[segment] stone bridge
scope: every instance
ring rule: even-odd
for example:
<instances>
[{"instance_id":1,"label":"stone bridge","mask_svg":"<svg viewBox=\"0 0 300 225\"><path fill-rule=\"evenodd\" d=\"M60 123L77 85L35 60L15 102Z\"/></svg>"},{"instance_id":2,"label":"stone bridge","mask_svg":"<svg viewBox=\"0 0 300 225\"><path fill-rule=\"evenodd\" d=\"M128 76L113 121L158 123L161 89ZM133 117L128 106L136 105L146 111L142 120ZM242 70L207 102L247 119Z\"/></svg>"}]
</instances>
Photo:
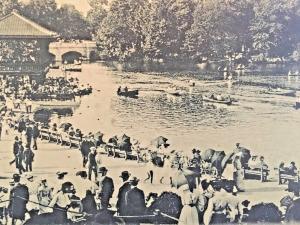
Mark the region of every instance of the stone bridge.
<instances>
[{"instance_id":1,"label":"stone bridge","mask_svg":"<svg viewBox=\"0 0 300 225\"><path fill-rule=\"evenodd\" d=\"M49 51L53 56L57 62L62 62L69 58L76 58L81 57L85 60L92 60L95 58L96 54L97 47L96 46L96 42L92 41L83 41L81 42L77 41L75 42L54 42L50 43L49 47Z\"/></svg>"}]
</instances>

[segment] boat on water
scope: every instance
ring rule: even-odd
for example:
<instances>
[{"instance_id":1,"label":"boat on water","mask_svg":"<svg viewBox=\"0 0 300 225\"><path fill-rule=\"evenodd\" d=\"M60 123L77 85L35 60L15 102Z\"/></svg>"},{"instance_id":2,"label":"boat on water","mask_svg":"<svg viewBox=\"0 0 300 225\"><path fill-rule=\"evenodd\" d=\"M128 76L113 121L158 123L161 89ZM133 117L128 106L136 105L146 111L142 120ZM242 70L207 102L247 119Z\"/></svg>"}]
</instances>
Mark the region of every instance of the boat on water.
<instances>
[{"instance_id":1,"label":"boat on water","mask_svg":"<svg viewBox=\"0 0 300 225\"><path fill-rule=\"evenodd\" d=\"M62 101L60 100L42 101L32 101L32 104L37 107L45 107L54 108L52 107L59 108L74 108L80 106L81 102L81 99L79 98L74 101L75 100L66 100Z\"/></svg>"},{"instance_id":2,"label":"boat on water","mask_svg":"<svg viewBox=\"0 0 300 225\"><path fill-rule=\"evenodd\" d=\"M202 99L205 102L216 103L220 104L231 105L233 101L232 100L228 95L228 97L216 96L216 97L213 95L204 95L203 94Z\"/></svg>"},{"instance_id":3,"label":"boat on water","mask_svg":"<svg viewBox=\"0 0 300 225\"><path fill-rule=\"evenodd\" d=\"M263 91L263 93L268 94L277 95L288 96L295 97L296 95L296 91L294 90L290 90L278 88L276 89L269 89L265 91Z\"/></svg>"},{"instance_id":4,"label":"boat on water","mask_svg":"<svg viewBox=\"0 0 300 225\"><path fill-rule=\"evenodd\" d=\"M175 96L182 96L185 92L181 90L174 88L169 88L168 90L167 88L165 92L168 94Z\"/></svg>"},{"instance_id":5,"label":"boat on water","mask_svg":"<svg viewBox=\"0 0 300 225\"><path fill-rule=\"evenodd\" d=\"M294 76L299 76L300 75L299 71L293 71L295 72L289 71L288 74L289 77Z\"/></svg>"},{"instance_id":6,"label":"boat on water","mask_svg":"<svg viewBox=\"0 0 300 225\"><path fill-rule=\"evenodd\" d=\"M122 96L132 98L137 98L139 93L139 91L137 90L130 90L124 89L126 90L121 90L121 89L120 87L117 91L117 95L120 96Z\"/></svg>"}]
</instances>

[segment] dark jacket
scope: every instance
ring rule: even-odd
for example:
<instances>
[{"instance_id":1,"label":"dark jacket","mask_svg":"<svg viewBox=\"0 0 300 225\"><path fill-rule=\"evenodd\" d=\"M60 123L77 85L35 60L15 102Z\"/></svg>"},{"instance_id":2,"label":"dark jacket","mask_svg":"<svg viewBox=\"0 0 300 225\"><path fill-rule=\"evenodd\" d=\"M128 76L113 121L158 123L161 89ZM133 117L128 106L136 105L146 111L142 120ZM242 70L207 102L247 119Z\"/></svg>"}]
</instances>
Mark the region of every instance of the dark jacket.
<instances>
[{"instance_id":1,"label":"dark jacket","mask_svg":"<svg viewBox=\"0 0 300 225\"><path fill-rule=\"evenodd\" d=\"M34 125L33 130L33 135L32 133L33 138L38 138L40 134L40 130L39 130L37 125Z\"/></svg>"},{"instance_id":2,"label":"dark jacket","mask_svg":"<svg viewBox=\"0 0 300 225\"><path fill-rule=\"evenodd\" d=\"M117 209L119 214L121 215L125 215L126 211L125 209L126 205L125 199L126 193L130 190L130 186L129 182L126 182L120 187L119 192L117 198L118 198L116 206Z\"/></svg>"},{"instance_id":3,"label":"dark jacket","mask_svg":"<svg viewBox=\"0 0 300 225\"><path fill-rule=\"evenodd\" d=\"M300 207L300 199L298 199L294 201L293 202L289 208L288 208L286 213L285 220L287 222L299 222L300 220L300 213L299 215Z\"/></svg>"},{"instance_id":4,"label":"dark jacket","mask_svg":"<svg viewBox=\"0 0 300 225\"><path fill-rule=\"evenodd\" d=\"M132 216L137 215L143 215L145 212L146 208L144 192L138 188L136 187L134 187L134 188L130 190L125 194L126 210L126 215Z\"/></svg>"},{"instance_id":5,"label":"dark jacket","mask_svg":"<svg viewBox=\"0 0 300 225\"><path fill-rule=\"evenodd\" d=\"M28 203L29 194L27 186L21 184L17 184L16 186L11 189L10 194L10 200L8 208L9 212L9 214L12 218L24 220L25 219L26 207L27 201Z\"/></svg>"},{"instance_id":6,"label":"dark jacket","mask_svg":"<svg viewBox=\"0 0 300 225\"><path fill-rule=\"evenodd\" d=\"M97 154L89 153L88 158L89 163L89 167L92 168L92 167L97 168L96 155Z\"/></svg>"},{"instance_id":7,"label":"dark jacket","mask_svg":"<svg viewBox=\"0 0 300 225\"><path fill-rule=\"evenodd\" d=\"M88 155L90 152L90 148L94 146L95 147L94 143L92 141L84 140L81 145L81 148L80 149L83 156L88 156Z\"/></svg>"},{"instance_id":8,"label":"dark jacket","mask_svg":"<svg viewBox=\"0 0 300 225\"><path fill-rule=\"evenodd\" d=\"M15 156L18 154L19 150L19 142L17 141L15 141L13 145L13 152Z\"/></svg>"},{"instance_id":9,"label":"dark jacket","mask_svg":"<svg viewBox=\"0 0 300 225\"><path fill-rule=\"evenodd\" d=\"M101 185L101 191L100 195L106 197L110 197L108 198L112 197L114 190L114 184L112 178L108 177L105 177L101 183L98 184Z\"/></svg>"},{"instance_id":10,"label":"dark jacket","mask_svg":"<svg viewBox=\"0 0 300 225\"><path fill-rule=\"evenodd\" d=\"M83 198L81 202L82 202L83 212L85 212L89 214L95 214L97 210L97 206L93 195L91 194L89 195L85 195L87 196Z\"/></svg>"},{"instance_id":11,"label":"dark jacket","mask_svg":"<svg viewBox=\"0 0 300 225\"><path fill-rule=\"evenodd\" d=\"M34 153L33 152L30 148L26 148L23 154L24 154L24 159L25 163L29 163L33 161L34 157Z\"/></svg>"},{"instance_id":12,"label":"dark jacket","mask_svg":"<svg viewBox=\"0 0 300 225\"><path fill-rule=\"evenodd\" d=\"M29 127L26 128L26 137L32 137L33 135L33 128L29 126Z\"/></svg>"}]
</instances>

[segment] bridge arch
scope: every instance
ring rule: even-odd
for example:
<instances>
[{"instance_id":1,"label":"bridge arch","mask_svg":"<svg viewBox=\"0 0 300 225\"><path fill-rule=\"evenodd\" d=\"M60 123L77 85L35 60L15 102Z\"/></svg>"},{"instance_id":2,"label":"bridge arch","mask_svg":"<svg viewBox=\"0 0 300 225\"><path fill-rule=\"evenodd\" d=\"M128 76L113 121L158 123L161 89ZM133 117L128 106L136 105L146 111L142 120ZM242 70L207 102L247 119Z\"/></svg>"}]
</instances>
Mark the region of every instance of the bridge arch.
<instances>
[{"instance_id":1,"label":"bridge arch","mask_svg":"<svg viewBox=\"0 0 300 225\"><path fill-rule=\"evenodd\" d=\"M62 62L74 63L75 60L77 60L77 61L83 57L82 53L78 51L67 51L69 52L64 52L66 53L62 54L61 58Z\"/></svg>"}]
</instances>

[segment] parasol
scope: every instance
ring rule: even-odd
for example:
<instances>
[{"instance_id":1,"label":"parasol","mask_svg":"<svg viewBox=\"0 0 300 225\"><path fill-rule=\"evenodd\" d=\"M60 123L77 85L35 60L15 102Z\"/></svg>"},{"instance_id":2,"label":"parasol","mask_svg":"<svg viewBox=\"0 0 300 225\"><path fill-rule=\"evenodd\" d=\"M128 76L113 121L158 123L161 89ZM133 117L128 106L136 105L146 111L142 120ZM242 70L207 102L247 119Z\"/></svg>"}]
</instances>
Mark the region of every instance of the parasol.
<instances>
[{"instance_id":1,"label":"parasol","mask_svg":"<svg viewBox=\"0 0 300 225\"><path fill-rule=\"evenodd\" d=\"M207 162L211 162L211 159L215 152L215 150L213 149L207 149L202 152L201 153L201 158L202 160Z\"/></svg>"},{"instance_id":2,"label":"parasol","mask_svg":"<svg viewBox=\"0 0 300 225\"><path fill-rule=\"evenodd\" d=\"M168 139L166 137L160 136L151 141L151 144L155 146L156 148L165 147L165 148L169 146L170 144L167 143Z\"/></svg>"},{"instance_id":3,"label":"parasol","mask_svg":"<svg viewBox=\"0 0 300 225\"><path fill-rule=\"evenodd\" d=\"M191 185L191 183L195 176L197 176L197 173L189 169L183 169L181 170L177 170L173 176L172 179L172 186L178 188L185 184L187 184Z\"/></svg>"},{"instance_id":4,"label":"parasol","mask_svg":"<svg viewBox=\"0 0 300 225\"><path fill-rule=\"evenodd\" d=\"M221 164L222 170L224 170L227 164L231 161L232 161L233 158L235 154L233 151L232 153L230 153L226 155L225 156L222 161Z\"/></svg>"},{"instance_id":5,"label":"parasol","mask_svg":"<svg viewBox=\"0 0 300 225\"><path fill-rule=\"evenodd\" d=\"M215 151L212 157L211 158L211 162L214 163L216 161L222 161L222 160L225 156L225 152L223 151Z\"/></svg>"},{"instance_id":6,"label":"parasol","mask_svg":"<svg viewBox=\"0 0 300 225\"><path fill-rule=\"evenodd\" d=\"M71 126L72 128L72 124L70 123L63 123L58 127L64 130L65 131L67 131Z\"/></svg>"}]
</instances>

